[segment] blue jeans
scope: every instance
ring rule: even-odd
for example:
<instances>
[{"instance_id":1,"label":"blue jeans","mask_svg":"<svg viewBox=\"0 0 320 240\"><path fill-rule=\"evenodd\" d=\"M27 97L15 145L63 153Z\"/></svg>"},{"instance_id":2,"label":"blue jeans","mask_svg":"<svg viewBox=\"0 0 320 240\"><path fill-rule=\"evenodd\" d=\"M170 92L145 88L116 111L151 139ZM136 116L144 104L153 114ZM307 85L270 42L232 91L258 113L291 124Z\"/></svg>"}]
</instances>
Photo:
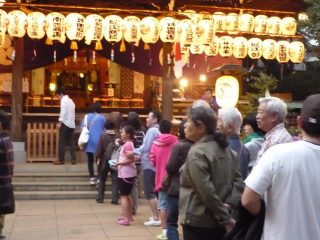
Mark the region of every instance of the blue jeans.
<instances>
[{"instance_id":1,"label":"blue jeans","mask_svg":"<svg viewBox=\"0 0 320 240\"><path fill-rule=\"evenodd\" d=\"M177 221L178 222L179 211L178 207L179 199L180 198L172 196L168 195L167 201L168 199L167 218L167 236L168 240L179 240L178 227Z\"/></svg>"}]
</instances>

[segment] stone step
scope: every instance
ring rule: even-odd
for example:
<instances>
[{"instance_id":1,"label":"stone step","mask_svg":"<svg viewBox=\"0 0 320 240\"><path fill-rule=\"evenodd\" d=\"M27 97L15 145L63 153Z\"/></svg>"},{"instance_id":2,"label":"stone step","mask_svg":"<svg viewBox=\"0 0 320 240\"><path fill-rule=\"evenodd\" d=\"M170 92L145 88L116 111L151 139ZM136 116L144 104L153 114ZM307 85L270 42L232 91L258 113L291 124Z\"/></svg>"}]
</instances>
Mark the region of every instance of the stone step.
<instances>
[{"instance_id":1,"label":"stone step","mask_svg":"<svg viewBox=\"0 0 320 240\"><path fill-rule=\"evenodd\" d=\"M57 182L62 181L60 182L73 181L89 181L89 178L88 173L71 173L73 172L68 173L62 172L63 173L42 172L38 172L30 173L32 172L28 172L24 173L15 173L13 177L13 181L16 182L32 182L30 181L37 182Z\"/></svg>"}]
</instances>

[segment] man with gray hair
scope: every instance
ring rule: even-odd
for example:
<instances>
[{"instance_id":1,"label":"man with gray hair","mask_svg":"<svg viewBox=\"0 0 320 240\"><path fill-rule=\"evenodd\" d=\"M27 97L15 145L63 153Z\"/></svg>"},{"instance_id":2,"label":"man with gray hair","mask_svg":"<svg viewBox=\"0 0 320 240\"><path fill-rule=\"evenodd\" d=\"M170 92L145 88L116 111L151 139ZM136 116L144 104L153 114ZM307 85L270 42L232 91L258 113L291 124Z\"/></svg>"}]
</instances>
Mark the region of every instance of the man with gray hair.
<instances>
[{"instance_id":1,"label":"man with gray hair","mask_svg":"<svg viewBox=\"0 0 320 240\"><path fill-rule=\"evenodd\" d=\"M230 107L228 108L220 108L218 111L218 117L217 126L220 131L228 137L229 147L237 153L240 161L240 166L243 179L246 178L248 174L248 165L250 160L250 156L248 151L240 139L240 132L242 121L242 116L238 109L234 107Z\"/></svg>"},{"instance_id":2,"label":"man with gray hair","mask_svg":"<svg viewBox=\"0 0 320 240\"><path fill-rule=\"evenodd\" d=\"M265 151L272 146L282 143L292 142L292 137L286 129L284 123L287 113L287 107L286 103L282 100L278 98L274 97L259 98L259 105L257 115L256 117L258 126L261 129L266 132L265 139L259 152L257 157L256 164L255 162L254 167Z\"/></svg>"}]
</instances>

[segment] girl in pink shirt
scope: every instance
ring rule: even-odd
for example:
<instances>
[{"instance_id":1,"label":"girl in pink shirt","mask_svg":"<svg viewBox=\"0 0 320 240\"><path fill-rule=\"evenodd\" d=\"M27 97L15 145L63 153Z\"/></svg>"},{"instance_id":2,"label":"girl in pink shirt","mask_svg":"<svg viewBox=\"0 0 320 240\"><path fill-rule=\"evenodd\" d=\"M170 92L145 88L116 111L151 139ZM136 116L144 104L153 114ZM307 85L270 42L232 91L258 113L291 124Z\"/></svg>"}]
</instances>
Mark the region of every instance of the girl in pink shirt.
<instances>
[{"instance_id":1,"label":"girl in pink shirt","mask_svg":"<svg viewBox=\"0 0 320 240\"><path fill-rule=\"evenodd\" d=\"M122 128L120 132L121 134L121 138L124 143L122 147L119 155L119 159L116 164L118 168L118 184L120 193L120 197L122 210L122 216L118 220L118 224L122 225L129 226L131 221L133 220L132 213L132 200L130 195L132 188L134 184L137 173L136 170L135 161L133 157L130 158L126 157L126 153L134 151L134 146L132 141L134 138L134 127L127 125Z\"/></svg>"}]
</instances>

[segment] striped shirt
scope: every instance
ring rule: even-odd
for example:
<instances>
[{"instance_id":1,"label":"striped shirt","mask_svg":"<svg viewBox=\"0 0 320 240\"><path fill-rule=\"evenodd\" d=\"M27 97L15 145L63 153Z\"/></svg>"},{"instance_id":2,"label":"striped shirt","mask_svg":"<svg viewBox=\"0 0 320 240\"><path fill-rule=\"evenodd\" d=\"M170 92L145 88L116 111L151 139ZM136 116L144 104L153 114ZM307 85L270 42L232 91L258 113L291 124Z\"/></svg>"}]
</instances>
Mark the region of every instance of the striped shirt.
<instances>
[{"instance_id":1,"label":"striped shirt","mask_svg":"<svg viewBox=\"0 0 320 240\"><path fill-rule=\"evenodd\" d=\"M11 140L7 132L3 132L1 133L0 134L0 184L11 182L11 181L13 174L13 168L14 164L13 159L13 148Z\"/></svg>"}]
</instances>

